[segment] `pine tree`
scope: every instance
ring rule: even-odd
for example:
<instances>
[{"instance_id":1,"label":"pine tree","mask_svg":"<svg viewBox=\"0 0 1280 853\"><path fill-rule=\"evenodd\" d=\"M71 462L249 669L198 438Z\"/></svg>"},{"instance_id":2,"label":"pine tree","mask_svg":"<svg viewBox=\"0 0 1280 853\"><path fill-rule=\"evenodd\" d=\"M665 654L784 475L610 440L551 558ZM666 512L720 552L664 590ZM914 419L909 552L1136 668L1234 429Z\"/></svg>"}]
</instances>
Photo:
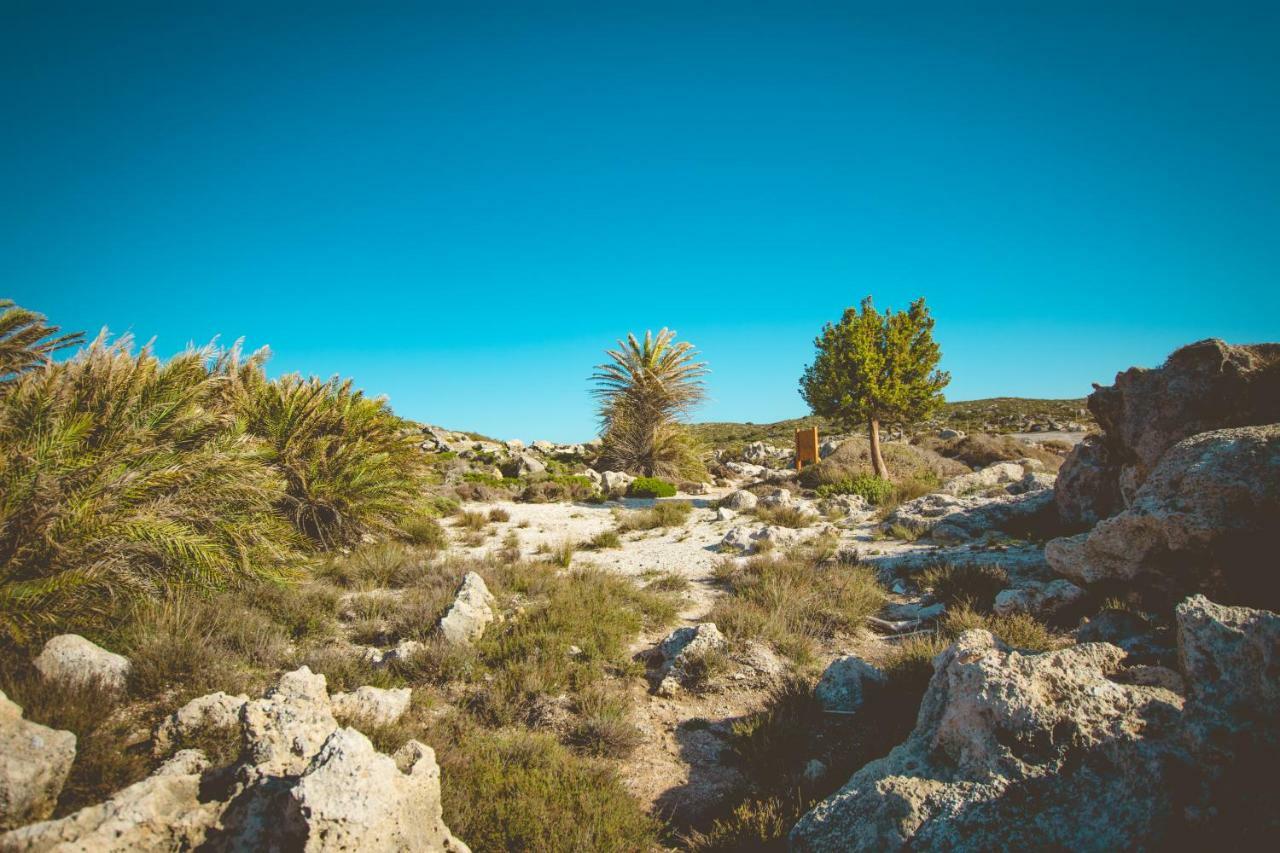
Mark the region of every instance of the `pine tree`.
<instances>
[{"instance_id":1,"label":"pine tree","mask_svg":"<svg viewBox=\"0 0 1280 853\"><path fill-rule=\"evenodd\" d=\"M827 323L815 341L817 353L814 363L806 368L800 382L800 392L815 414L829 418L848 431L864 425L868 431L874 475L887 479L888 474L880 448L880 428L905 426L928 417L943 404L942 390L949 382L950 374L935 370L942 353L931 335L934 323L922 297L911 304L906 312L878 314L869 295L858 308L847 308L838 324Z\"/></svg>"}]
</instances>

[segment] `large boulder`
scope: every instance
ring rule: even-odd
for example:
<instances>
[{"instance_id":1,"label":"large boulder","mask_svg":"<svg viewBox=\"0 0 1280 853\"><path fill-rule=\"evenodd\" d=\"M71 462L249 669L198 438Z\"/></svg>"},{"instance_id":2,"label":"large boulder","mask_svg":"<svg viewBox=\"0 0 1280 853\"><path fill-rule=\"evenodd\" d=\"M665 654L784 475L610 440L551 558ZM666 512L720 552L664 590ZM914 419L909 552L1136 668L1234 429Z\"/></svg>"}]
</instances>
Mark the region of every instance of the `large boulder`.
<instances>
[{"instance_id":1,"label":"large boulder","mask_svg":"<svg viewBox=\"0 0 1280 853\"><path fill-rule=\"evenodd\" d=\"M1114 386L1096 388L1087 403L1104 434L1100 438L1079 444L1064 463L1057 488L1060 515L1069 523L1090 524L1110 515L1131 501L1166 451L1185 438L1207 431L1280 422L1280 344L1233 346L1212 338L1189 345L1172 353L1160 369L1132 368L1117 375Z\"/></svg>"},{"instance_id":2,"label":"large boulder","mask_svg":"<svg viewBox=\"0 0 1280 853\"><path fill-rule=\"evenodd\" d=\"M728 495L720 501L720 506L725 507L738 511L747 511L754 510L757 506L759 499L754 493L744 490L737 490Z\"/></svg>"},{"instance_id":3,"label":"large boulder","mask_svg":"<svg viewBox=\"0 0 1280 853\"><path fill-rule=\"evenodd\" d=\"M1274 772L1274 760L1280 747L1280 615L1265 610L1217 605L1201 595L1185 599L1176 609L1179 660L1189 688L1186 719L1189 742L1200 769L1215 778L1239 768L1242 761L1267 757L1267 774ZM1272 821L1280 821L1280 813L1272 813Z\"/></svg>"},{"instance_id":4,"label":"large boulder","mask_svg":"<svg viewBox=\"0 0 1280 853\"><path fill-rule=\"evenodd\" d=\"M110 799L56 821L34 824L0 835L0 851L164 851L186 849L229 851L464 851L468 848L452 836L441 817L439 768L430 749L411 740L392 757L377 752L362 733L337 725L323 678L304 667L284 675L263 699L246 702L238 715L243 746L238 764L210 770L203 755L195 750L181 750L154 775L116 793ZM222 710L237 697L194 705L187 716L223 719Z\"/></svg>"},{"instance_id":5,"label":"large boulder","mask_svg":"<svg viewBox=\"0 0 1280 853\"><path fill-rule=\"evenodd\" d=\"M107 689L120 690L124 689L130 669L130 662L124 656L113 653L76 634L66 634L53 637L47 641L42 651L33 661L35 667L45 679L66 682L100 686Z\"/></svg>"},{"instance_id":6,"label":"large boulder","mask_svg":"<svg viewBox=\"0 0 1280 853\"><path fill-rule=\"evenodd\" d=\"M827 666L814 689L814 695L824 711L831 713L854 714L863 704L868 687L881 684L886 680L883 672L859 657L850 655L838 658Z\"/></svg>"},{"instance_id":7,"label":"large boulder","mask_svg":"<svg viewBox=\"0 0 1280 853\"><path fill-rule=\"evenodd\" d=\"M0 831L45 818L53 811L76 754L76 736L70 732L55 730L22 718L22 709L0 690Z\"/></svg>"},{"instance_id":8,"label":"large boulder","mask_svg":"<svg viewBox=\"0 0 1280 853\"><path fill-rule=\"evenodd\" d=\"M1159 846L1175 806L1171 769L1181 757L1178 723L1183 700L1165 688L1115 682L1124 652L1107 644L1089 644L1027 657L1009 649L984 630L965 632L934 661L935 672L921 706L916 728L905 743L859 770L842 789L813 808L794 826L790 838L793 849L805 851L933 849L939 850L1046 849L1099 850Z\"/></svg>"},{"instance_id":9,"label":"large boulder","mask_svg":"<svg viewBox=\"0 0 1280 853\"><path fill-rule=\"evenodd\" d=\"M0 837L0 849L8 853L42 853L46 851L84 851L88 853L127 853L131 851L162 851L192 849L199 845L216 823L221 809L216 801L202 802L200 797L201 773L207 764L203 754L195 750L183 750L176 755L153 775L118 792L103 803L87 807L62 819L29 825Z\"/></svg>"},{"instance_id":10,"label":"large boulder","mask_svg":"<svg viewBox=\"0 0 1280 853\"><path fill-rule=\"evenodd\" d=\"M440 632L448 642L457 645L468 645L481 637L485 629L495 618L494 607L496 600L487 587L482 577L474 572L468 572L461 581L452 604L439 623Z\"/></svg>"},{"instance_id":11,"label":"large boulder","mask_svg":"<svg viewBox=\"0 0 1280 853\"><path fill-rule=\"evenodd\" d=\"M927 535L940 542L964 542L984 535L989 531L1019 532L1045 524L1055 511L1052 489L1036 485L1038 481L1030 480L1031 485L1024 491L1022 481L1006 486L1003 494L958 496L940 493L928 495L901 504L888 516L882 526L887 529L899 526ZM1016 485L1018 493L1009 493Z\"/></svg>"},{"instance_id":12,"label":"large boulder","mask_svg":"<svg viewBox=\"0 0 1280 853\"><path fill-rule=\"evenodd\" d=\"M1016 482L1022 479L1027 472L1022 465L1016 462L998 462L979 470L952 478L943 486L942 493L953 495L965 495Z\"/></svg>"},{"instance_id":13,"label":"large boulder","mask_svg":"<svg viewBox=\"0 0 1280 853\"><path fill-rule=\"evenodd\" d=\"M440 773L433 750L411 739L392 757L377 752L364 734L347 727L332 733L289 794L289 801L278 827L281 837L280 849L318 851L460 851L468 849L443 825L440 798Z\"/></svg>"},{"instance_id":14,"label":"large boulder","mask_svg":"<svg viewBox=\"0 0 1280 853\"><path fill-rule=\"evenodd\" d=\"M334 714L344 720L380 726L390 725L398 721L410 708L412 697L412 690L408 687L386 689L366 685L348 693L336 693L331 698L331 704Z\"/></svg>"},{"instance_id":15,"label":"large boulder","mask_svg":"<svg viewBox=\"0 0 1280 853\"><path fill-rule=\"evenodd\" d=\"M242 710L249 700L244 694L233 696L220 691L193 699L158 724L153 734L152 745L154 753L158 756L167 754L175 747L205 731L214 729L238 727Z\"/></svg>"},{"instance_id":16,"label":"large boulder","mask_svg":"<svg viewBox=\"0 0 1280 853\"><path fill-rule=\"evenodd\" d=\"M660 643L657 650L661 657L659 670L657 691L659 695L670 696L677 694L681 687L695 679L695 672L706 662L707 656L725 649L726 640L715 624L708 622L676 629Z\"/></svg>"},{"instance_id":17,"label":"large boulder","mask_svg":"<svg viewBox=\"0 0 1280 853\"><path fill-rule=\"evenodd\" d=\"M1201 590L1223 599L1272 607L1280 606L1280 572L1275 569L1275 554L1280 552L1280 424L1205 432L1184 440L1168 451L1140 488L1128 509L1099 523L1090 532L1050 541L1044 556L1058 573L1078 583L1138 583L1164 594L1170 600Z\"/></svg>"}]
</instances>

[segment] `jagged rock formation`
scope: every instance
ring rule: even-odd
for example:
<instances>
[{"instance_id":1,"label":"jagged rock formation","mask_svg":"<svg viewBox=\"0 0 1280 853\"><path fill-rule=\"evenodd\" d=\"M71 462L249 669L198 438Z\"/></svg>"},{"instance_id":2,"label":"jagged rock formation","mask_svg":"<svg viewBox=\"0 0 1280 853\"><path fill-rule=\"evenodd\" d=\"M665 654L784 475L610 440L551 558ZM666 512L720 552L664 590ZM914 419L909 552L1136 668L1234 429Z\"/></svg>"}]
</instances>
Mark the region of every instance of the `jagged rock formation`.
<instances>
[{"instance_id":1,"label":"jagged rock formation","mask_svg":"<svg viewBox=\"0 0 1280 853\"><path fill-rule=\"evenodd\" d=\"M439 770L431 748L410 740L393 757L378 753L359 730L339 727L333 715L324 678L304 667L284 675L265 698L243 702L238 717L242 743L240 761L232 767L209 771L205 757L196 750L182 750L152 776L126 788L104 802L59 820L29 825L0 836L0 851L78 850L97 851L200 849L219 851L263 850L268 851L466 851L466 846L453 837L441 819ZM188 704L172 718L172 728L225 723L224 711L234 706L239 698L216 694Z\"/></svg>"},{"instance_id":2,"label":"jagged rock formation","mask_svg":"<svg viewBox=\"0 0 1280 853\"><path fill-rule=\"evenodd\" d=\"M1078 583L1135 582L1164 593L1165 599L1175 599L1190 592L1205 591L1219 598L1280 607L1280 572L1268 568L1280 551L1280 424L1205 432L1186 439L1167 451L1123 512L1099 523L1089 532L1051 541L1046 548L1046 559L1058 573Z\"/></svg>"},{"instance_id":3,"label":"jagged rock formation","mask_svg":"<svg viewBox=\"0 0 1280 853\"><path fill-rule=\"evenodd\" d=\"M706 660L707 655L720 651L726 646L726 640L715 624L709 622L676 629L660 643L657 650L662 658L658 674L659 680L656 692L660 695L669 696L677 694L683 685L694 679L695 669Z\"/></svg>"},{"instance_id":4,"label":"jagged rock formation","mask_svg":"<svg viewBox=\"0 0 1280 853\"><path fill-rule=\"evenodd\" d=\"M1028 459L1028 466L1018 462L1000 463L948 481L942 491L905 502L896 508L885 521L885 527L901 526L943 542L960 542L975 538L991 530L1005 530L1036 524L1054 509L1054 477L1036 470L1038 463Z\"/></svg>"},{"instance_id":5,"label":"jagged rock formation","mask_svg":"<svg viewBox=\"0 0 1280 853\"><path fill-rule=\"evenodd\" d=\"M45 818L53 811L76 754L76 736L70 732L55 730L23 718L23 709L0 691L0 831Z\"/></svg>"},{"instance_id":6,"label":"jagged rock formation","mask_svg":"<svg viewBox=\"0 0 1280 853\"><path fill-rule=\"evenodd\" d=\"M1090 525L1119 511L1129 504L1167 450L1184 439L1207 431L1280 422L1280 344L1233 346L1212 338L1183 347L1171 354L1162 367L1154 369L1132 368L1117 375L1114 386L1097 387L1087 403L1102 430L1102 436L1084 442L1073 451L1062 467L1058 487L1058 508L1065 522Z\"/></svg>"},{"instance_id":7,"label":"jagged rock formation","mask_svg":"<svg viewBox=\"0 0 1280 853\"><path fill-rule=\"evenodd\" d=\"M1280 616L1267 611L1219 606L1197 595L1177 607L1180 673L1158 666L1126 666L1125 651L1108 643L1088 643L1028 657L1010 650L985 631L968 631L939 656L912 735L886 757L863 766L840 791L818 804L793 829L790 838L794 850L1158 849L1188 837L1218 838L1233 831L1258 843L1280 829L1280 798L1269 780L1280 750Z\"/></svg>"},{"instance_id":8,"label":"jagged rock formation","mask_svg":"<svg viewBox=\"0 0 1280 853\"><path fill-rule=\"evenodd\" d=\"M469 644L483 636L484 630L495 618L493 607L495 599L482 578L474 572L468 572L461 581L452 604L441 620L439 626L442 635L450 643L461 645Z\"/></svg>"}]
</instances>

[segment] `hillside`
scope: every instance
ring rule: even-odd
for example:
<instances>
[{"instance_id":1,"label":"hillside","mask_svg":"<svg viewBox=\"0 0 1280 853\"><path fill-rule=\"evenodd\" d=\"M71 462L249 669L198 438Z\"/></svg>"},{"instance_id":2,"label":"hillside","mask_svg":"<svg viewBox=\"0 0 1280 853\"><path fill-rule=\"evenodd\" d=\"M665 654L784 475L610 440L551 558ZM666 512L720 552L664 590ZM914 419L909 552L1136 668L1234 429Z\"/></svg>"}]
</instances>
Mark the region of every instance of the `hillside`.
<instances>
[{"instance_id":1,"label":"hillside","mask_svg":"<svg viewBox=\"0 0 1280 853\"><path fill-rule=\"evenodd\" d=\"M1086 431L1094 428L1095 424L1085 405L1085 399L1046 399L999 397L976 400L949 402L938 416L923 425L920 432L947 428L968 432L1006 433L1050 431ZM809 416L764 424L724 422L706 422L692 425L693 433L706 444L714 448L729 447L757 441L786 445L791 443L795 430L815 426L825 435L836 430L824 417Z\"/></svg>"}]
</instances>

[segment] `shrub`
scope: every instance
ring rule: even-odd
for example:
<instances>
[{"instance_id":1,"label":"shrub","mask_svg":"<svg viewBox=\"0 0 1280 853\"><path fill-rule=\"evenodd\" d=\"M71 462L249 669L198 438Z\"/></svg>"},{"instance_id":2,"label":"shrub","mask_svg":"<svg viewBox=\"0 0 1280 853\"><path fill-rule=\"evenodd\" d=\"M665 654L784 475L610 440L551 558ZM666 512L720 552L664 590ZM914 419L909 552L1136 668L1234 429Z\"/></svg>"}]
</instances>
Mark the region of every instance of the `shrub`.
<instances>
[{"instance_id":1,"label":"shrub","mask_svg":"<svg viewBox=\"0 0 1280 853\"><path fill-rule=\"evenodd\" d=\"M839 564L818 566L811 560L793 557L756 556L743 565L719 573L729 587L730 594L718 600L707 617L733 639L759 638L798 662L806 662L811 656L813 641L857 629L884 604L885 594L868 568Z\"/></svg>"},{"instance_id":2,"label":"shrub","mask_svg":"<svg viewBox=\"0 0 1280 853\"><path fill-rule=\"evenodd\" d=\"M900 483L919 478L930 478L937 480L970 472L970 468L962 463L942 456L928 449L901 442L884 442L881 447L891 482ZM801 485L815 489L823 485L853 480L861 476L873 476L868 439L864 437L854 437L845 441L831 454L816 465L806 466L798 475Z\"/></svg>"},{"instance_id":3,"label":"shrub","mask_svg":"<svg viewBox=\"0 0 1280 853\"><path fill-rule=\"evenodd\" d=\"M949 607L965 602L972 607L985 612L990 610L998 593L1009 586L1008 573L998 566L990 565L940 563L927 568L914 579L919 587L932 590L934 596Z\"/></svg>"},{"instance_id":4,"label":"shrub","mask_svg":"<svg viewBox=\"0 0 1280 853\"><path fill-rule=\"evenodd\" d=\"M646 509L619 512L617 516L617 529L622 532L681 526L687 521L692 511L692 503L685 501L667 501L658 503Z\"/></svg>"},{"instance_id":5,"label":"shrub","mask_svg":"<svg viewBox=\"0 0 1280 853\"><path fill-rule=\"evenodd\" d=\"M179 586L205 589L241 586L257 579L288 577L300 565L299 538L275 510L287 496L285 480L267 464L261 445L218 409L218 394L226 380L227 362L207 350L190 350L163 364L145 348L135 355L128 337L108 346L101 338L73 359L26 372L5 388L0 403L0 551L7 556L0 574L0 641L29 645L56 630L91 630L102 623L116 600L154 597Z\"/></svg>"},{"instance_id":6,"label":"shrub","mask_svg":"<svg viewBox=\"0 0 1280 853\"><path fill-rule=\"evenodd\" d=\"M270 463L285 477L286 495L280 502L281 513L312 541L325 548L358 542L366 533L393 533L398 522L415 508L427 464L414 435L381 398L371 399L354 389L351 380L308 378L292 374L273 381L266 380L261 356L240 363L236 351L231 351L228 372L234 379L231 396L234 414L245 424L248 433L260 439L268 449Z\"/></svg>"},{"instance_id":7,"label":"shrub","mask_svg":"<svg viewBox=\"0 0 1280 853\"><path fill-rule=\"evenodd\" d=\"M490 510L488 516L490 522L509 522L511 517L509 512L499 507L495 507Z\"/></svg>"},{"instance_id":8,"label":"shrub","mask_svg":"<svg viewBox=\"0 0 1280 853\"><path fill-rule=\"evenodd\" d=\"M574 710L578 718L568 735L568 742L582 751L595 756L619 758L629 755L641 742L640 732L630 720L628 711L629 703L625 693L606 689L600 686L594 686L575 697Z\"/></svg>"},{"instance_id":9,"label":"shrub","mask_svg":"<svg viewBox=\"0 0 1280 853\"><path fill-rule=\"evenodd\" d=\"M433 549L437 549L447 546L447 537L442 527L434 517L424 514L416 514L407 517L401 522L400 529L406 539L412 544Z\"/></svg>"},{"instance_id":10,"label":"shrub","mask_svg":"<svg viewBox=\"0 0 1280 853\"><path fill-rule=\"evenodd\" d=\"M893 493L893 484L886 480L870 475L859 475L852 478L847 478L824 484L818 487L817 492L820 497L826 497L834 495L855 495L863 498L868 504L879 505L885 502Z\"/></svg>"},{"instance_id":11,"label":"shrub","mask_svg":"<svg viewBox=\"0 0 1280 853\"><path fill-rule=\"evenodd\" d=\"M946 457L958 460L974 468L982 468L998 462L1030 458L1036 459L1044 464L1048 470L1055 471L1062 465L1063 457L1054 452L1027 444L1009 435L994 435L983 433L973 433L968 435L948 440L926 439L921 442Z\"/></svg>"},{"instance_id":12,"label":"shrub","mask_svg":"<svg viewBox=\"0 0 1280 853\"><path fill-rule=\"evenodd\" d=\"M460 511L457 515L456 527L473 531L480 531L485 529L489 523L489 519L483 512L473 511Z\"/></svg>"},{"instance_id":13,"label":"shrub","mask_svg":"<svg viewBox=\"0 0 1280 853\"><path fill-rule=\"evenodd\" d=\"M780 505L775 507L759 506L755 512L756 517L759 521L769 524L795 529L801 529L809 527L818 520L816 516L795 506Z\"/></svg>"},{"instance_id":14,"label":"shrub","mask_svg":"<svg viewBox=\"0 0 1280 853\"><path fill-rule=\"evenodd\" d=\"M594 535L591 539L584 543L583 547L588 550L595 550L614 549L622 547L621 540L616 530L604 530Z\"/></svg>"},{"instance_id":15,"label":"shrub","mask_svg":"<svg viewBox=\"0 0 1280 853\"><path fill-rule=\"evenodd\" d=\"M658 573L646 582L645 589L664 592L683 592L689 588L690 582L686 576L669 571Z\"/></svg>"},{"instance_id":16,"label":"shrub","mask_svg":"<svg viewBox=\"0 0 1280 853\"><path fill-rule=\"evenodd\" d=\"M591 499L596 493L596 487L587 477L575 475L560 475L548 479L530 483L521 494L521 500L530 503L540 503L560 501L579 501Z\"/></svg>"},{"instance_id":17,"label":"shrub","mask_svg":"<svg viewBox=\"0 0 1280 853\"><path fill-rule=\"evenodd\" d=\"M994 615L981 613L964 603L949 610L939 627L946 636L954 638L966 630L975 629L987 630L1008 645L1019 650L1037 653L1060 648L1065 642L1053 634L1045 625L1026 613L1018 613L1007 615Z\"/></svg>"},{"instance_id":18,"label":"shrub","mask_svg":"<svg viewBox=\"0 0 1280 853\"><path fill-rule=\"evenodd\" d=\"M628 487L627 492L629 496L641 498L660 498L673 497L677 491L674 484L656 477L638 477Z\"/></svg>"}]
</instances>

